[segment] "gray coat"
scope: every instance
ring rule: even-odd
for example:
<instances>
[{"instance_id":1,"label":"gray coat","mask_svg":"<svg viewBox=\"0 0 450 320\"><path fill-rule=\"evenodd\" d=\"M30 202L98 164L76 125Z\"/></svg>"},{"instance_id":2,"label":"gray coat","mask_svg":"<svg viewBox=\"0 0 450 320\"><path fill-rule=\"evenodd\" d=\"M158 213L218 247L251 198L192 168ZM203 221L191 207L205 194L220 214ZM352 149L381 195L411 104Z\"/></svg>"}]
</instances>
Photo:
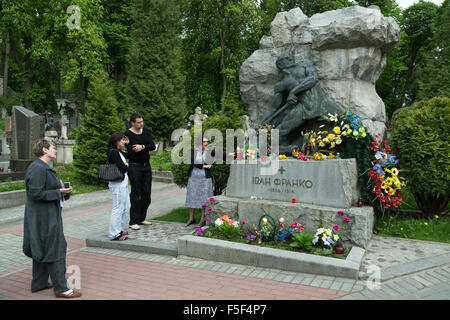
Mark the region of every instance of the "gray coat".
<instances>
[{"instance_id":1,"label":"gray coat","mask_svg":"<svg viewBox=\"0 0 450 320\"><path fill-rule=\"evenodd\" d=\"M23 249L24 254L39 262L54 262L65 259L67 244L64 235L61 213L62 209L60 203L62 196L59 190L62 187L55 171L50 168L44 161L36 158L29 166L25 174L26 194L27 198L24 217L24 226Z\"/></svg>"}]
</instances>

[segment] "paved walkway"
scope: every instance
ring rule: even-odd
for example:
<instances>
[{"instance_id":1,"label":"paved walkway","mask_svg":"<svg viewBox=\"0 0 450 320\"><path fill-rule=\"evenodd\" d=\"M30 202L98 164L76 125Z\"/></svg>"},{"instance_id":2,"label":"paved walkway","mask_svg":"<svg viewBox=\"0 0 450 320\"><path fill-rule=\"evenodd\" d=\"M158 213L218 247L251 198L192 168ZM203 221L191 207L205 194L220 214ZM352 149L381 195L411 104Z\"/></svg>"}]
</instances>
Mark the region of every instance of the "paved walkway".
<instances>
[{"instance_id":1,"label":"paved walkway","mask_svg":"<svg viewBox=\"0 0 450 320\"><path fill-rule=\"evenodd\" d=\"M75 287L80 285L83 293L82 299L96 299L213 300L234 300L263 299L267 300L374 299L378 300L395 299L450 299L450 245L439 243L373 236L361 267L361 276L359 280L284 271L208 261L186 257L144 253L123 250L87 247L86 238L107 235L111 203L109 190L71 197L63 210L64 230L68 244L67 262L69 283ZM51 289L32 294L29 289L31 278L31 260L22 254L23 218L23 207L0 210L0 251L2 255L0 262L0 299L25 299L30 300L55 299ZM194 226L186 228L184 224L153 221L153 226L144 226L138 231L130 232L130 238L137 240L171 244L175 244L177 237L193 232ZM152 201L148 214L148 220L161 215L175 208L184 206L185 190L174 185L153 182Z\"/></svg>"}]
</instances>

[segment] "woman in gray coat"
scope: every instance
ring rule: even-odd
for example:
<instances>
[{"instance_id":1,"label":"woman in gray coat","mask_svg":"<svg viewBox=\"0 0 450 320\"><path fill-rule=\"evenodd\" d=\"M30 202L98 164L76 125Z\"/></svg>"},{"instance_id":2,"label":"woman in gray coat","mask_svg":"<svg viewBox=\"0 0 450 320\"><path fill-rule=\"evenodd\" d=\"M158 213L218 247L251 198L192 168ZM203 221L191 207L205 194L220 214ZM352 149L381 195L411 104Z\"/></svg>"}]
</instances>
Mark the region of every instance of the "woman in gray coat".
<instances>
[{"instance_id":1,"label":"woman in gray coat","mask_svg":"<svg viewBox=\"0 0 450 320\"><path fill-rule=\"evenodd\" d=\"M67 245L64 235L61 215L64 198L68 198L72 189L64 187L54 171L48 166L49 162L56 159L56 146L47 140L41 140L36 143L34 152L36 157L28 167L25 174L26 194L27 198L25 207L24 222L23 253L33 259L31 289L32 293L53 287L56 297L67 298L74 298L82 295L79 291L69 289L65 276L66 272L66 253ZM52 285L48 283L49 275L52 281Z\"/></svg>"}]
</instances>

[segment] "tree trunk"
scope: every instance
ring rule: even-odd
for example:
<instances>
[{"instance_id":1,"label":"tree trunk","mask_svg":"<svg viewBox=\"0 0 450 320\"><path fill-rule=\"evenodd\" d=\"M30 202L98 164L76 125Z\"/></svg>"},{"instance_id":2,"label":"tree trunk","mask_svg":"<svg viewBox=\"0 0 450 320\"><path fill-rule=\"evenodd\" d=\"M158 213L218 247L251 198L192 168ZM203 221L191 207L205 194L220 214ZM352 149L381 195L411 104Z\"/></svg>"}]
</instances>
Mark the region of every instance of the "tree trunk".
<instances>
[{"instance_id":1,"label":"tree trunk","mask_svg":"<svg viewBox=\"0 0 450 320\"><path fill-rule=\"evenodd\" d=\"M225 72L224 74L225 64L225 56L226 34L227 36L226 29L227 20L225 17L225 10L226 0L222 0L221 5L219 9L219 34L221 50L220 51L220 70L222 82L221 103L221 108L223 111L223 107L222 100L225 98L227 89L227 80Z\"/></svg>"},{"instance_id":2,"label":"tree trunk","mask_svg":"<svg viewBox=\"0 0 450 320\"><path fill-rule=\"evenodd\" d=\"M9 33L7 33L4 39L5 47L4 59L3 78L3 96L6 100L8 97L8 78L9 64L10 44L9 37Z\"/></svg>"},{"instance_id":3,"label":"tree trunk","mask_svg":"<svg viewBox=\"0 0 450 320\"><path fill-rule=\"evenodd\" d=\"M414 63L419 49L418 48L413 50L408 68L408 71L405 79L405 83L403 88L400 100L399 108L402 108L405 99L406 91L412 76L414 69Z\"/></svg>"},{"instance_id":4,"label":"tree trunk","mask_svg":"<svg viewBox=\"0 0 450 320\"><path fill-rule=\"evenodd\" d=\"M33 75L30 50L32 45L32 40L30 39L25 39L24 44L25 42L25 53L24 57L25 65L25 75L26 79L23 86L23 99L24 107L25 107L30 110L34 110L33 109L32 103L29 97L29 93L31 92L33 83Z\"/></svg>"}]
</instances>

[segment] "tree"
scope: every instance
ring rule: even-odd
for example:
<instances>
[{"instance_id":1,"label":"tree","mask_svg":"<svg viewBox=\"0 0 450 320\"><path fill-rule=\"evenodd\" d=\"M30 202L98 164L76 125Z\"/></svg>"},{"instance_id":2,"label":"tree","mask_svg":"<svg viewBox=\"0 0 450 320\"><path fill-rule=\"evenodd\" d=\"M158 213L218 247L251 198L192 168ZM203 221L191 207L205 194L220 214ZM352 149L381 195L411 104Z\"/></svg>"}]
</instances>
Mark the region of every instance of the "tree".
<instances>
[{"instance_id":1,"label":"tree","mask_svg":"<svg viewBox=\"0 0 450 320\"><path fill-rule=\"evenodd\" d=\"M78 178L88 184L96 185L101 183L97 177L99 165L107 162L107 146L111 134L115 132L124 132L124 124L119 117L117 112L119 105L114 92L113 83L105 73L92 80L90 85L85 115L80 115L83 125L75 130L73 135L77 142L74 148L74 155L76 155L73 162Z\"/></svg>"},{"instance_id":2,"label":"tree","mask_svg":"<svg viewBox=\"0 0 450 320\"><path fill-rule=\"evenodd\" d=\"M431 98L437 96L446 97L450 97L450 67L449 63L450 59L450 0L445 0L442 4L438 11L435 24L435 31L431 50L427 51L424 63L418 67L418 99Z\"/></svg>"},{"instance_id":3,"label":"tree","mask_svg":"<svg viewBox=\"0 0 450 320\"><path fill-rule=\"evenodd\" d=\"M132 8L132 14L133 24L131 30L132 45L127 58L128 64L128 76L125 88L126 102L129 108L141 113L147 123L151 125L153 138L167 140L171 135L172 131L180 126L185 116L185 105L183 85L184 81L181 69L181 27L179 22L181 16L180 7L177 0L157 0L149 2L145 0L134 0Z\"/></svg>"},{"instance_id":4,"label":"tree","mask_svg":"<svg viewBox=\"0 0 450 320\"><path fill-rule=\"evenodd\" d=\"M438 6L433 3L420 0L419 2L409 7L403 11L403 16L401 25L406 35L406 39L408 50L409 50L407 66L408 68L403 85L402 91L400 96L399 109L403 106L405 101L405 97L408 89L411 85L416 64L418 58L420 58L419 53L422 48L429 48L433 34L433 23L436 16ZM415 99L410 99L412 103Z\"/></svg>"}]
</instances>

